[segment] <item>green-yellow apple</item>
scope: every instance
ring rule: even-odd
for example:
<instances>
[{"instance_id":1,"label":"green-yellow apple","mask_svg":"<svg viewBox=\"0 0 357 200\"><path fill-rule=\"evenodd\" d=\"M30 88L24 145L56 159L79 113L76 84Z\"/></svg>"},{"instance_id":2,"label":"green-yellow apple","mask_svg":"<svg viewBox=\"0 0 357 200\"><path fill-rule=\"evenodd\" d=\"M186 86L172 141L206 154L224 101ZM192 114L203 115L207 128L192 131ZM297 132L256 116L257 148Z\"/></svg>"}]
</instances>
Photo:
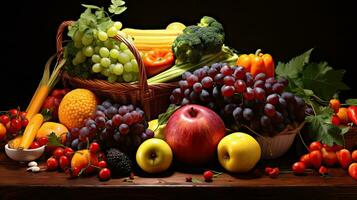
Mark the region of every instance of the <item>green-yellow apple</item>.
<instances>
[{"instance_id":1,"label":"green-yellow apple","mask_svg":"<svg viewBox=\"0 0 357 200\"><path fill-rule=\"evenodd\" d=\"M144 171L150 173L157 173L162 172L168 169L172 163L173 155L172 151L170 147L164 140L155 138L151 138L142 143L139 147L136 154L136 160L140 168Z\"/></svg>"},{"instance_id":2,"label":"green-yellow apple","mask_svg":"<svg viewBox=\"0 0 357 200\"><path fill-rule=\"evenodd\" d=\"M247 134L239 132L237 132L226 136L222 139L218 145L217 149L218 153L218 158L221 165L228 171L235 173L242 173L250 171L256 164L259 160L261 155L261 149L259 143L251 136Z\"/></svg>"}]
</instances>

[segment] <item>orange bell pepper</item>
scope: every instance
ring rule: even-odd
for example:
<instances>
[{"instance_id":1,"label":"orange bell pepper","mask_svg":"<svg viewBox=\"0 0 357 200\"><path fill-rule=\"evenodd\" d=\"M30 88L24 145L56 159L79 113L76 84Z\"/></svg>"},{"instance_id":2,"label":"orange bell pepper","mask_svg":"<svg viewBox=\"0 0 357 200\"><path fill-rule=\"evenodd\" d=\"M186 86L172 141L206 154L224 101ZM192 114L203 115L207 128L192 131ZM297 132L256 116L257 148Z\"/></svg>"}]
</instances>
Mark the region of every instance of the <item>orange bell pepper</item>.
<instances>
[{"instance_id":1,"label":"orange bell pepper","mask_svg":"<svg viewBox=\"0 0 357 200\"><path fill-rule=\"evenodd\" d=\"M143 57L143 61L146 69L146 73L150 76L157 74L167 69L173 65L174 61L174 55L172 51L173 50L165 49L162 49L158 50L154 50L144 53Z\"/></svg>"},{"instance_id":2,"label":"orange bell pepper","mask_svg":"<svg viewBox=\"0 0 357 200\"><path fill-rule=\"evenodd\" d=\"M248 54L250 55L244 54L240 55L236 63L239 66L243 66L247 71L251 72L253 76L254 76L260 73L264 73L269 77L274 77L275 69L275 67L273 59L271 55L269 54L263 54L260 49L258 49L255 54Z\"/></svg>"}]
</instances>

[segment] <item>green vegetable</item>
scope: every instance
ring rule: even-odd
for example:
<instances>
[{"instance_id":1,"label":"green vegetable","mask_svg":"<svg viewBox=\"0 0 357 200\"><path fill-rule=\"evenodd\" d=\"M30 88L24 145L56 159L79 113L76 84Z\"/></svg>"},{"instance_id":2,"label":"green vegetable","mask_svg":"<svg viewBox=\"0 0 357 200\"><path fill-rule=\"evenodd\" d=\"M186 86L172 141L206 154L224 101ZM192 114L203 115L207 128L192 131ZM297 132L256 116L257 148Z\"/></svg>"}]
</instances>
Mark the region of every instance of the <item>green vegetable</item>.
<instances>
[{"instance_id":1,"label":"green vegetable","mask_svg":"<svg viewBox=\"0 0 357 200\"><path fill-rule=\"evenodd\" d=\"M197 63L187 63L177 64L166 70L148 79L148 83L151 84L159 83L163 83L174 80L175 79L181 76L184 72L189 71L191 71L206 65L210 65L217 62L226 62L229 64L234 64L236 61L238 57L231 49L225 46L223 46L221 51L220 52L203 56L201 60Z\"/></svg>"},{"instance_id":2,"label":"green vegetable","mask_svg":"<svg viewBox=\"0 0 357 200\"><path fill-rule=\"evenodd\" d=\"M345 90L349 88L342 82L342 78L345 72L344 70L335 70L325 62L315 63L309 63L311 53L313 49L310 49L301 55L292 59L287 63L283 63L279 62L276 68L276 73L278 77L286 77L289 81L288 90L303 98L307 104L314 110L314 114L306 117L305 120L308 124L311 138L318 141L321 141L326 144L331 145L334 143L339 144L343 144L343 134L347 132L348 128L335 126L331 124L331 118L333 114L332 110L328 106L328 100L334 97L339 90Z\"/></svg>"},{"instance_id":3,"label":"green vegetable","mask_svg":"<svg viewBox=\"0 0 357 200\"><path fill-rule=\"evenodd\" d=\"M212 17L204 16L198 25L192 25L187 27L183 30L183 34L179 35L174 41L172 46L176 59L176 63L179 64L188 62L195 63L199 62L203 56L209 54L216 53L220 51L224 43L224 33L223 26Z\"/></svg>"}]
</instances>

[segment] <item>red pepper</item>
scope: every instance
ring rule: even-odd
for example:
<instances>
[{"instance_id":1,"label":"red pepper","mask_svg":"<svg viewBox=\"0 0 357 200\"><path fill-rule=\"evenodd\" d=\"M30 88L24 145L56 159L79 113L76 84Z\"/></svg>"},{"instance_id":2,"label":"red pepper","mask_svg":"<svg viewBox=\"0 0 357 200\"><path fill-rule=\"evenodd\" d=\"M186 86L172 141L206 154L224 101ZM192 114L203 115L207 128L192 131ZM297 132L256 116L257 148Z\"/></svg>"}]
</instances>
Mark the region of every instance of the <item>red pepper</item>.
<instances>
[{"instance_id":1,"label":"red pepper","mask_svg":"<svg viewBox=\"0 0 357 200\"><path fill-rule=\"evenodd\" d=\"M165 70L173 65L174 61L174 55L172 51L173 50L155 50L147 52L146 52L143 57L143 61L146 69L147 74L150 76L157 74Z\"/></svg>"},{"instance_id":2,"label":"red pepper","mask_svg":"<svg viewBox=\"0 0 357 200\"><path fill-rule=\"evenodd\" d=\"M357 125L357 106L349 106L347 110L347 114L349 119L356 125Z\"/></svg>"}]
</instances>

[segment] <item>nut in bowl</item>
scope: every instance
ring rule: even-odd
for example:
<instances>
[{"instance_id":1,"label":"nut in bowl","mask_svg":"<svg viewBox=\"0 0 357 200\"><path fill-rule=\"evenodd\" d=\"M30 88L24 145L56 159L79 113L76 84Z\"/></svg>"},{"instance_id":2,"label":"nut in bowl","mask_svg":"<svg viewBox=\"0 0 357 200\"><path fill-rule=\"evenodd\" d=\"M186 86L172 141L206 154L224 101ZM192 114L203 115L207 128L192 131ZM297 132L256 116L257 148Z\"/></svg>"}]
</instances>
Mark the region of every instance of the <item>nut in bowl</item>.
<instances>
[{"instance_id":1,"label":"nut in bowl","mask_svg":"<svg viewBox=\"0 0 357 200\"><path fill-rule=\"evenodd\" d=\"M45 149L45 145L35 149L11 149L7 143L5 146L5 151L7 156L13 160L21 162L30 161L36 160L36 159L40 158L42 154L43 154Z\"/></svg>"}]
</instances>

